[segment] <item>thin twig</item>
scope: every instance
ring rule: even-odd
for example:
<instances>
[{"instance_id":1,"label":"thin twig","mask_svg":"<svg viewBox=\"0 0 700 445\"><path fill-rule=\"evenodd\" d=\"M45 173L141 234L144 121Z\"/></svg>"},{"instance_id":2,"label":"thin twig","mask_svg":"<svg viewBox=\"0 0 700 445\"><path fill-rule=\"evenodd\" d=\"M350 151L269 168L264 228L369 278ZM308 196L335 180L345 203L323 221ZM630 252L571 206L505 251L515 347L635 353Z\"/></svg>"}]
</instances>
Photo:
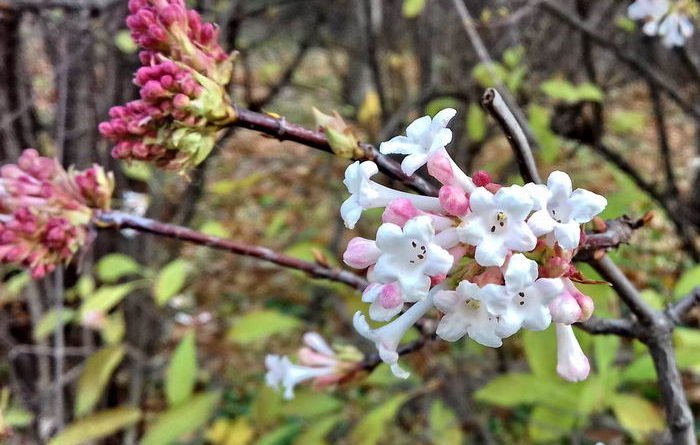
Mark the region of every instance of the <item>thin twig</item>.
<instances>
[{"instance_id":1,"label":"thin twig","mask_svg":"<svg viewBox=\"0 0 700 445\"><path fill-rule=\"evenodd\" d=\"M573 325L591 334L598 335L616 335L631 338L635 338L638 336L635 324L632 320L626 319L607 319L595 317L591 317L589 320Z\"/></svg>"},{"instance_id":2,"label":"thin twig","mask_svg":"<svg viewBox=\"0 0 700 445\"><path fill-rule=\"evenodd\" d=\"M697 286L687 295L680 300L669 307L667 311L669 316L676 324L680 324L683 320L683 317L694 307L700 304L700 286Z\"/></svg>"},{"instance_id":3,"label":"thin twig","mask_svg":"<svg viewBox=\"0 0 700 445\"><path fill-rule=\"evenodd\" d=\"M272 250L264 247L228 240L198 232L189 228L115 211L104 211L96 214L93 219L96 226L102 229L123 229L128 228L165 237L173 238L216 249L228 251L237 254L257 258L284 267L302 271L313 277L326 279L346 284L357 289L364 289L367 284L365 279L349 271L334 268L318 263L307 262Z\"/></svg>"}]
</instances>

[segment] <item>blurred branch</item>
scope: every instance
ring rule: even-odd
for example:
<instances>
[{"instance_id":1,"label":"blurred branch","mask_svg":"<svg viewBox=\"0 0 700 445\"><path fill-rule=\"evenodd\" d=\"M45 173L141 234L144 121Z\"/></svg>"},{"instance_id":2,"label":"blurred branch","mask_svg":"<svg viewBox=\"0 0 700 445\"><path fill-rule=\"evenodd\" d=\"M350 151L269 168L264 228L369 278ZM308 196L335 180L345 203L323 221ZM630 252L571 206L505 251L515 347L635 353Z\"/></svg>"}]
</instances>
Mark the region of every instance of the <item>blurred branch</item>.
<instances>
[{"instance_id":1,"label":"blurred branch","mask_svg":"<svg viewBox=\"0 0 700 445\"><path fill-rule=\"evenodd\" d=\"M9 10L20 10L24 9L37 10L49 8L58 8L66 10L99 10L107 8L118 3L122 3L122 0L0 0L0 10L6 9Z\"/></svg>"},{"instance_id":2,"label":"blurred branch","mask_svg":"<svg viewBox=\"0 0 700 445\"><path fill-rule=\"evenodd\" d=\"M605 221L606 231L597 233L587 233L578 251L574 257L574 261L591 261L595 256L597 252L608 250L619 246L619 245L628 243L635 230L640 228L647 223L651 216L646 216L638 219L634 219L626 215L621 216L621 217Z\"/></svg>"},{"instance_id":3,"label":"blurred branch","mask_svg":"<svg viewBox=\"0 0 700 445\"><path fill-rule=\"evenodd\" d=\"M643 58L633 55L616 44L611 40L601 35L598 29L591 26L553 0L541 0L540 7L547 12L581 32L586 34L590 39L594 43L600 47L610 51L619 59L644 78L663 91L671 98L686 112L696 118L700 118L700 108L688 100L684 96L680 88L673 84L660 73L643 62Z\"/></svg>"},{"instance_id":4,"label":"blurred branch","mask_svg":"<svg viewBox=\"0 0 700 445\"><path fill-rule=\"evenodd\" d=\"M691 292L680 300L669 307L667 313L676 324L682 323L684 315L696 306L700 304L700 286L696 286Z\"/></svg>"},{"instance_id":5,"label":"blurred branch","mask_svg":"<svg viewBox=\"0 0 700 445\"><path fill-rule=\"evenodd\" d=\"M236 106L234 106L236 118L230 125L236 127L245 128L263 133L282 141L289 140L313 148L330 153L334 152L323 132L309 129L296 124L290 123L283 117L278 117L268 114L260 113ZM427 196L437 196L437 191L433 185L417 175L407 176L401 170L400 164L393 159L381 154L375 147L369 144L362 144L357 148L360 154L352 159L361 161L370 160L375 162L381 171L390 177L400 181L409 187Z\"/></svg>"},{"instance_id":6,"label":"blurred branch","mask_svg":"<svg viewBox=\"0 0 700 445\"><path fill-rule=\"evenodd\" d=\"M628 319L607 319L595 317L591 317L589 320L573 325L593 335L616 335L631 338L636 338L638 335L636 331L636 327L633 321Z\"/></svg>"},{"instance_id":7,"label":"blurred branch","mask_svg":"<svg viewBox=\"0 0 700 445\"><path fill-rule=\"evenodd\" d=\"M274 251L268 248L225 239L209 235L181 226L161 222L116 211L105 211L97 213L92 220L98 229L121 229L130 228L138 231L189 242L199 245L226 251L245 256L252 257L284 267L302 271L313 277L326 279L342 283L357 289L363 289L368 284L363 278L351 272L331 267L324 264L309 262Z\"/></svg>"}]
</instances>

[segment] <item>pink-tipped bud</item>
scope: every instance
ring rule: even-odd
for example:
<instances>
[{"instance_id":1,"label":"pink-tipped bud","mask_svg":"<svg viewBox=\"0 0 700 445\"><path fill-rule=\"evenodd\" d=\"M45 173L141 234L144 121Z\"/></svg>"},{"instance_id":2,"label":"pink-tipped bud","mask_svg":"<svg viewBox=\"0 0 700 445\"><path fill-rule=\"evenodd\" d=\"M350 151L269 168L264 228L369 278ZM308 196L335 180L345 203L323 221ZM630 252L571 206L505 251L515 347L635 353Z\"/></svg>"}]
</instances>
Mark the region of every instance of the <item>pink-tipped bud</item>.
<instances>
[{"instance_id":1,"label":"pink-tipped bud","mask_svg":"<svg viewBox=\"0 0 700 445\"><path fill-rule=\"evenodd\" d=\"M499 267L489 267L480 274L473 277L471 281L476 284L480 287L484 287L488 284L496 284L501 285L504 281L502 272Z\"/></svg>"},{"instance_id":2,"label":"pink-tipped bud","mask_svg":"<svg viewBox=\"0 0 700 445\"><path fill-rule=\"evenodd\" d=\"M489 173L483 170L480 170L473 173L472 180L475 186L480 187L484 187L492 182Z\"/></svg>"},{"instance_id":3,"label":"pink-tipped bud","mask_svg":"<svg viewBox=\"0 0 700 445\"><path fill-rule=\"evenodd\" d=\"M379 302L382 307L386 309L392 309L397 307L403 304L403 300L400 288L398 283L394 282L383 286L379 296Z\"/></svg>"},{"instance_id":4,"label":"pink-tipped bud","mask_svg":"<svg viewBox=\"0 0 700 445\"><path fill-rule=\"evenodd\" d=\"M557 351L557 373L563 378L569 381L576 382L585 380L589 374L590 370L590 365L588 359L583 352L570 325L565 325L556 323Z\"/></svg>"},{"instance_id":5,"label":"pink-tipped bud","mask_svg":"<svg viewBox=\"0 0 700 445\"><path fill-rule=\"evenodd\" d=\"M376 245L375 241L359 237L351 239L343 255L343 261L349 266L358 269L364 269L374 264L375 264L381 253L381 252Z\"/></svg>"},{"instance_id":6,"label":"pink-tipped bud","mask_svg":"<svg viewBox=\"0 0 700 445\"><path fill-rule=\"evenodd\" d=\"M588 296L584 294L579 292L575 297L578 304L581 310L581 314L578 321L581 322L588 320L592 315L595 309L595 305L592 299Z\"/></svg>"},{"instance_id":7,"label":"pink-tipped bud","mask_svg":"<svg viewBox=\"0 0 700 445\"><path fill-rule=\"evenodd\" d=\"M431 156L428 161L427 166L429 174L434 177L440 182L445 185L450 185L454 183L454 174L452 168L452 164L446 152L441 151Z\"/></svg>"},{"instance_id":8,"label":"pink-tipped bud","mask_svg":"<svg viewBox=\"0 0 700 445\"><path fill-rule=\"evenodd\" d=\"M447 185L442 187L439 192L439 199L441 205L446 212L455 216L464 216L469 210L469 200L463 190L459 187Z\"/></svg>"},{"instance_id":9,"label":"pink-tipped bud","mask_svg":"<svg viewBox=\"0 0 700 445\"><path fill-rule=\"evenodd\" d=\"M435 275L430 277L431 281L431 286L435 286L439 284L444 281L447 277L447 275L445 274L438 274L440 275Z\"/></svg>"},{"instance_id":10,"label":"pink-tipped bud","mask_svg":"<svg viewBox=\"0 0 700 445\"><path fill-rule=\"evenodd\" d=\"M310 348L303 347L298 350L298 358L301 365L308 366L335 366L339 361L334 357L319 353L315 351Z\"/></svg>"},{"instance_id":11,"label":"pink-tipped bud","mask_svg":"<svg viewBox=\"0 0 700 445\"><path fill-rule=\"evenodd\" d=\"M553 322L569 325L576 322L581 318L582 314L581 308L572 294L567 291L560 295L550 302L549 307Z\"/></svg>"},{"instance_id":12,"label":"pink-tipped bud","mask_svg":"<svg viewBox=\"0 0 700 445\"><path fill-rule=\"evenodd\" d=\"M411 201L405 198L399 198L390 202L386 207L382 217L382 222L387 223L392 223L402 227L406 224L407 221L422 214L411 202Z\"/></svg>"},{"instance_id":13,"label":"pink-tipped bud","mask_svg":"<svg viewBox=\"0 0 700 445\"><path fill-rule=\"evenodd\" d=\"M502 187L500 184L498 184L491 182L484 186L488 191L494 194L498 192Z\"/></svg>"}]
</instances>

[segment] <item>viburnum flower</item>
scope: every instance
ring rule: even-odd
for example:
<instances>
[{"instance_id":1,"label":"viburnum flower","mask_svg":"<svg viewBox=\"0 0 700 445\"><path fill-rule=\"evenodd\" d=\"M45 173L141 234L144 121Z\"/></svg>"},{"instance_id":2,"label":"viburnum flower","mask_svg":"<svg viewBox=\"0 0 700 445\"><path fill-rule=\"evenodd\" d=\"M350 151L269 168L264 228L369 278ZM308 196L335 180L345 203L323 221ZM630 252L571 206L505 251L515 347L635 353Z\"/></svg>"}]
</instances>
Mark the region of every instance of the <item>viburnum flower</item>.
<instances>
[{"instance_id":1,"label":"viburnum flower","mask_svg":"<svg viewBox=\"0 0 700 445\"><path fill-rule=\"evenodd\" d=\"M4 165L0 170L0 257L4 263L12 263L31 269L33 278L40 278L55 269L57 265L69 263L79 249L90 241L89 224L94 211L109 209L114 183L113 176L96 165L84 171L65 170L56 160L40 156L36 150L26 149L15 164Z\"/></svg>"},{"instance_id":2,"label":"viburnum flower","mask_svg":"<svg viewBox=\"0 0 700 445\"><path fill-rule=\"evenodd\" d=\"M140 99L110 109L110 121L100 123L99 129L102 135L115 142L112 155L118 159L151 161L160 167L182 171L203 161L214 147L218 133L227 122L236 117L225 89L231 78L232 62L216 41L218 32L212 24L202 22L197 12L186 8L183 0L131 0L129 6L131 14L126 20L134 39L144 50L139 54L143 66L135 73L134 82L140 89Z\"/></svg>"},{"instance_id":3,"label":"viburnum flower","mask_svg":"<svg viewBox=\"0 0 700 445\"><path fill-rule=\"evenodd\" d=\"M403 296L398 282L387 283L389 284L371 283L364 291L362 295L362 301L366 303L371 303L369 307L369 315L372 320L379 321L389 321L399 313L403 308L405 302L413 302Z\"/></svg>"},{"instance_id":4,"label":"viburnum flower","mask_svg":"<svg viewBox=\"0 0 700 445\"><path fill-rule=\"evenodd\" d=\"M372 161L356 162L346 168L344 183L351 195L346 200L342 205L340 212L347 228L353 229L364 210L374 208L385 207L391 202L398 199L407 199L417 208L424 211L437 211L441 210L439 199L397 191L377 183L369 178L378 173L378 166Z\"/></svg>"},{"instance_id":5,"label":"viburnum flower","mask_svg":"<svg viewBox=\"0 0 700 445\"><path fill-rule=\"evenodd\" d=\"M402 154L407 155L402 162L401 166L402 170L406 175L410 175L427 163L431 156L451 142L452 138L452 131L446 126L456 114L456 109L448 108L440 111L432 118L428 116L424 116L411 123L406 130L406 136L397 136L388 141L381 143L379 149L382 154Z\"/></svg>"},{"instance_id":6,"label":"viburnum flower","mask_svg":"<svg viewBox=\"0 0 700 445\"><path fill-rule=\"evenodd\" d=\"M552 239L556 241L565 249L575 249L579 244L582 224L589 222L605 208L607 201L604 197L580 188L572 191L572 183L570 178L565 172L555 171L549 175L546 185L527 184L525 188L533 198L536 212L528 219L528 225L536 237L552 233Z\"/></svg>"},{"instance_id":7,"label":"viburnum flower","mask_svg":"<svg viewBox=\"0 0 700 445\"><path fill-rule=\"evenodd\" d=\"M265 363L267 369L266 384L274 389L284 388L284 399L292 399L294 395L294 389L296 385L304 381L313 380L316 386L324 386L336 383L348 372L356 367L356 362L348 361L346 357L341 358L319 334L314 332L308 332L303 336L304 346L298 351L299 365L292 364L288 357L271 354L266 356Z\"/></svg>"},{"instance_id":8,"label":"viburnum flower","mask_svg":"<svg viewBox=\"0 0 700 445\"><path fill-rule=\"evenodd\" d=\"M697 6L693 1L681 0L670 4L667 0L637 0L629 6L627 12L629 17L635 20L640 20L644 21L643 31L646 35L653 36L658 35L663 37L662 43L669 48L684 45L686 40L692 36L694 30L692 21L690 19L690 15L697 15Z\"/></svg>"},{"instance_id":9,"label":"viburnum flower","mask_svg":"<svg viewBox=\"0 0 700 445\"><path fill-rule=\"evenodd\" d=\"M414 301L426 297L431 284L431 276L447 274L452 266L453 258L447 251L435 243L435 233L429 217L425 216L419 216L407 222L403 229L396 225L389 223L382 224L377 233L376 245L381 252L374 267L374 276L377 281L384 283L398 282L402 293Z\"/></svg>"},{"instance_id":10,"label":"viburnum flower","mask_svg":"<svg viewBox=\"0 0 700 445\"><path fill-rule=\"evenodd\" d=\"M586 379L590 371L590 365L588 359L583 352L579 343L575 336L571 325L556 323L557 353L557 364L556 369L558 374L564 379L575 382L581 381Z\"/></svg>"},{"instance_id":11,"label":"viburnum flower","mask_svg":"<svg viewBox=\"0 0 700 445\"><path fill-rule=\"evenodd\" d=\"M457 230L461 241L476 246L475 259L481 266L502 266L510 250L525 252L533 250L536 244L536 238L525 221L533 207L532 199L522 187L515 185L508 187L503 187L493 194L483 187L478 188L469 196L471 212L464 218Z\"/></svg>"}]
</instances>

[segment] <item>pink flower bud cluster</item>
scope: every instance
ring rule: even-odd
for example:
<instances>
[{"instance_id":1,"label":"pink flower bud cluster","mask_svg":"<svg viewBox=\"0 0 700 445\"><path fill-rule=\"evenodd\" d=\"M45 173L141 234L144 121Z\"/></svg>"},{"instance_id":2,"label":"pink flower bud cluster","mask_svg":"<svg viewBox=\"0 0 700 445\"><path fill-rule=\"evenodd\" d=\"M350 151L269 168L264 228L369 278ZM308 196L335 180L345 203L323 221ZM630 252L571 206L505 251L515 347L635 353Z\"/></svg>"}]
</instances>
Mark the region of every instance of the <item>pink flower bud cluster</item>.
<instances>
[{"instance_id":1,"label":"pink flower bud cluster","mask_svg":"<svg viewBox=\"0 0 700 445\"><path fill-rule=\"evenodd\" d=\"M89 236L88 224L94 210L109 208L114 184L113 176L97 165L83 171L65 170L56 160L40 156L36 150L26 149L15 164L4 165L0 170L0 259L5 263L12 263L31 269L32 277L39 278L54 270L56 265L69 262L78 250L87 243Z\"/></svg>"},{"instance_id":2,"label":"pink flower bud cluster","mask_svg":"<svg viewBox=\"0 0 700 445\"><path fill-rule=\"evenodd\" d=\"M153 162L161 168L182 170L203 160L214 146L216 135L223 122L234 115L225 87L231 79L232 62L217 42L218 32L212 23L203 23L198 13L187 9L183 0L130 0L129 5L131 15L126 19L133 38L145 50L139 55L143 66L134 75L134 83L140 87L140 99L112 108L109 113L110 120L99 124L101 134L116 143L111 153L115 158Z\"/></svg>"},{"instance_id":3,"label":"pink flower bud cluster","mask_svg":"<svg viewBox=\"0 0 700 445\"><path fill-rule=\"evenodd\" d=\"M344 183L351 195L339 209L347 227L354 228L365 209L384 208L381 224L374 239L352 238L342 259L351 267L366 270L369 285L363 292L362 301L369 304L367 314L373 321L389 323L372 329L361 311L355 315L354 326L362 336L374 342L383 361L389 364L395 375L404 378L408 374L398 366L396 349L406 331L419 319L435 308L439 319L436 335L447 341L455 341L467 336L486 346L496 347L521 329L544 330L552 323L566 327L559 329L560 374L568 380L582 380L589 370L588 363L570 331L570 324L587 320L594 310L593 301L574 286L581 277L572 261L584 236L582 227L606 207L606 198L582 189L573 189L571 179L564 172L552 172L546 184L504 185L495 183L486 171L477 171L470 177L459 168L445 149L453 134L447 125L457 112L446 108L432 117L425 116L410 124L405 133L381 144L380 153L405 155L400 167L407 176L426 166L429 174L442 184L437 197L423 196L393 190L372 180L378 169L372 161L356 162L347 168Z\"/></svg>"},{"instance_id":4,"label":"pink flower bud cluster","mask_svg":"<svg viewBox=\"0 0 700 445\"><path fill-rule=\"evenodd\" d=\"M230 76L229 56L218 43L218 30L213 23L203 23L198 11L187 9L184 0L129 0L130 15L125 19L135 42L145 50L141 55L143 65L149 64L155 54L160 53L172 60L181 62L203 74L223 82L228 82L228 79L219 79L221 75Z\"/></svg>"}]
</instances>

